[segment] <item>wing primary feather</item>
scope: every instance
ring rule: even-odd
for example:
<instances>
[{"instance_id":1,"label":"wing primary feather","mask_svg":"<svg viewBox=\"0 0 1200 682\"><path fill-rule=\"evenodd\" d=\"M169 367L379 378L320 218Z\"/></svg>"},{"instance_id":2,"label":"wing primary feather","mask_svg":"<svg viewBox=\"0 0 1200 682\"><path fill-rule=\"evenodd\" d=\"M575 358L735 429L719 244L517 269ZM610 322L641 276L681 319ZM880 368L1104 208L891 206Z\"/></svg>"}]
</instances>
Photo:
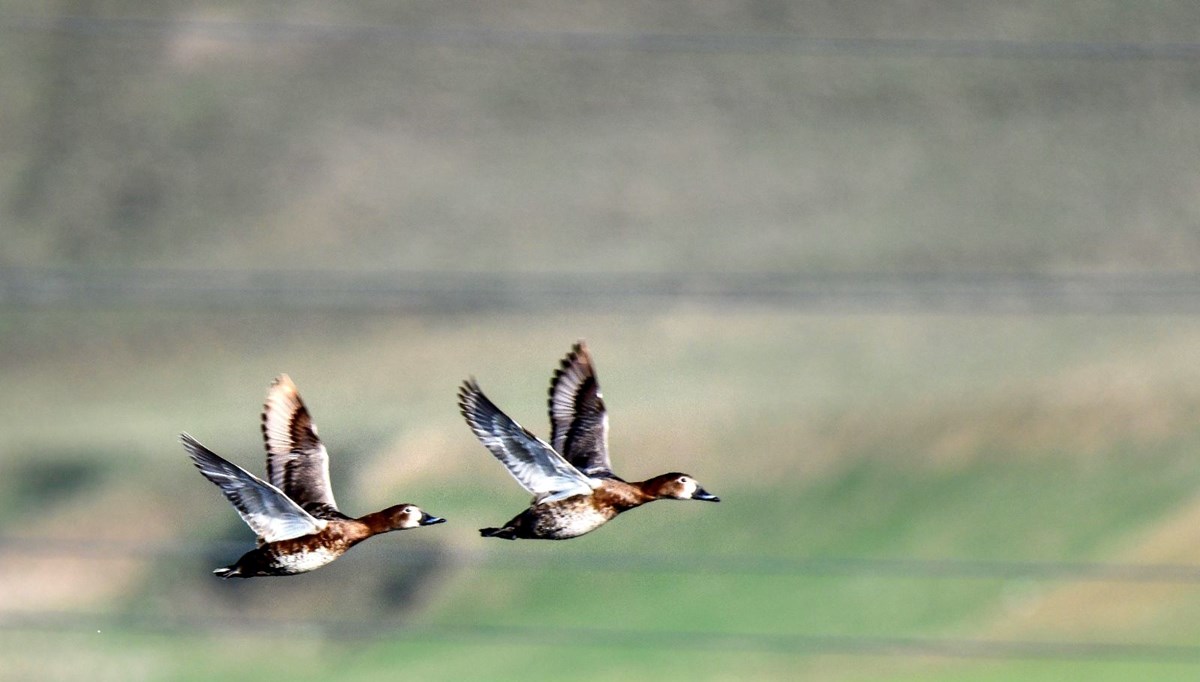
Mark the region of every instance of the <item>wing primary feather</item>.
<instances>
[{"instance_id":1,"label":"wing primary feather","mask_svg":"<svg viewBox=\"0 0 1200 682\"><path fill-rule=\"evenodd\" d=\"M267 455L268 480L305 509L322 518L345 518L337 509L330 480L328 451L317 434L316 426L295 385L287 374L281 374L271 384L263 407L261 428Z\"/></svg>"},{"instance_id":2,"label":"wing primary feather","mask_svg":"<svg viewBox=\"0 0 1200 682\"><path fill-rule=\"evenodd\" d=\"M218 487L250 528L264 541L271 542L298 537L318 532L326 527L327 523L310 515L280 490L208 449L187 433L181 433L180 441L198 470L209 480Z\"/></svg>"},{"instance_id":3,"label":"wing primary feather","mask_svg":"<svg viewBox=\"0 0 1200 682\"><path fill-rule=\"evenodd\" d=\"M613 476L608 450L608 417L591 357L585 342L580 339L560 362L560 366L553 374L549 390L548 405L552 430L552 446L580 471L590 476Z\"/></svg>"},{"instance_id":4,"label":"wing primary feather","mask_svg":"<svg viewBox=\"0 0 1200 682\"><path fill-rule=\"evenodd\" d=\"M464 382L459 392L460 410L468 425L479 440L522 486L542 502L590 493L596 484L568 462L550 446L506 415L487 398L473 378Z\"/></svg>"}]
</instances>

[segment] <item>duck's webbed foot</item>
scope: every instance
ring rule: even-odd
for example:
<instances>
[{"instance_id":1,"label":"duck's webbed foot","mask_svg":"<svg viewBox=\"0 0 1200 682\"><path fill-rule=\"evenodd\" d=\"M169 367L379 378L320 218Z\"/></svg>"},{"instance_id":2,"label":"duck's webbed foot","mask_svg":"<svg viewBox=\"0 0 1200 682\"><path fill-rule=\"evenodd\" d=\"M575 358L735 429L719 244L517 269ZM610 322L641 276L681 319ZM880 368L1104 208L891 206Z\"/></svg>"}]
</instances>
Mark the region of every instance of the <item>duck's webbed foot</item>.
<instances>
[{"instance_id":1,"label":"duck's webbed foot","mask_svg":"<svg viewBox=\"0 0 1200 682\"><path fill-rule=\"evenodd\" d=\"M479 530L482 537L494 537L511 540L517 539L516 529L512 527L506 527L502 528L484 528Z\"/></svg>"}]
</instances>

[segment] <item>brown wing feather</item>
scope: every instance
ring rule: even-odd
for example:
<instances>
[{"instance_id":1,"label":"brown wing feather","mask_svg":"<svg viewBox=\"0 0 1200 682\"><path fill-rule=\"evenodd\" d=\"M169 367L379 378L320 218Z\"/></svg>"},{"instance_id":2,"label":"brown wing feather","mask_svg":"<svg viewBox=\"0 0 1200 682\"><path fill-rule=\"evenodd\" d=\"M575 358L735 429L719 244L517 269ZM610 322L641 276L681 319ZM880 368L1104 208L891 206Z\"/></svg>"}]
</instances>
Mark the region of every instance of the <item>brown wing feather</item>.
<instances>
[{"instance_id":1,"label":"brown wing feather","mask_svg":"<svg viewBox=\"0 0 1200 682\"><path fill-rule=\"evenodd\" d=\"M552 446L580 471L589 476L613 476L608 451L608 417L590 355L585 342L581 341L574 345L570 353L562 360L551 381L548 404L550 413Z\"/></svg>"},{"instance_id":2,"label":"brown wing feather","mask_svg":"<svg viewBox=\"0 0 1200 682\"><path fill-rule=\"evenodd\" d=\"M294 384L287 375L283 374L276 378L269 389L262 415L262 429L267 455L267 479L316 518L345 518L337 509L330 482L328 452L318 436L316 427Z\"/></svg>"}]
</instances>

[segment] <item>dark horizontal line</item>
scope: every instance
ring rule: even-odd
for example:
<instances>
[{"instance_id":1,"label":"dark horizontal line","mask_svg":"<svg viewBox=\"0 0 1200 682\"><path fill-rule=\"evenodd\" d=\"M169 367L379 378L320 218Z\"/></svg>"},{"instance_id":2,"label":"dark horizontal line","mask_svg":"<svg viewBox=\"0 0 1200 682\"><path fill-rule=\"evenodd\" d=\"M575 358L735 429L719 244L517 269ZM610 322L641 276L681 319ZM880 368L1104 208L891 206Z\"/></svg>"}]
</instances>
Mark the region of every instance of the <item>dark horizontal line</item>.
<instances>
[{"instance_id":1,"label":"dark horizontal line","mask_svg":"<svg viewBox=\"0 0 1200 682\"><path fill-rule=\"evenodd\" d=\"M960 579L1076 581L1127 583L1200 583L1200 565L1054 561L839 557L807 557L793 558L729 554L657 555L633 553L569 553L549 557L539 553L524 553L518 549L466 551L427 545L393 550L376 549L386 554L388 565L452 563L490 569L525 571L531 569L606 572L781 576L828 576L861 575L903 579ZM210 559L215 556L227 556L232 560L250 547L249 542L207 540L169 543L137 543L75 539L0 537L0 555L11 554L154 560L172 556Z\"/></svg>"},{"instance_id":2,"label":"dark horizontal line","mask_svg":"<svg viewBox=\"0 0 1200 682\"><path fill-rule=\"evenodd\" d=\"M933 657L964 659L1126 661L1200 664L1200 645L1112 642L1026 641L953 638L770 633L702 630L685 631L471 624L413 625L391 620L294 620L200 616L193 614L101 614L64 612L0 613L0 629L89 633L115 630L165 635L235 631L244 636L283 634L340 639L385 639L392 641L480 642L529 647L566 647L758 652L801 656L826 655L854 656Z\"/></svg>"},{"instance_id":3,"label":"dark horizontal line","mask_svg":"<svg viewBox=\"0 0 1200 682\"><path fill-rule=\"evenodd\" d=\"M332 24L265 21L225 21L143 17L11 16L0 18L0 31L23 33L52 33L93 38L142 39L187 32L212 40L264 43L323 41L365 43L397 43L445 47L527 49L532 48L574 51L785 53L838 56L987 58L1000 59L1174 60L1200 59L1200 43L1186 42L1155 43L1118 42L1024 41L984 39L821 38L781 33L677 33L598 31L537 31L493 28L416 28L398 25Z\"/></svg>"},{"instance_id":4,"label":"dark horizontal line","mask_svg":"<svg viewBox=\"0 0 1200 682\"><path fill-rule=\"evenodd\" d=\"M399 630L401 638L445 640L504 640L512 642L536 642L540 645L733 651L817 655L930 657L970 659L1096 660L1189 663L1200 663L1200 646L1144 643L980 640L976 639L737 632L624 630L593 628L541 628L521 626L437 626Z\"/></svg>"},{"instance_id":5,"label":"dark horizontal line","mask_svg":"<svg viewBox=\"0 0 1200 682\"><path fill-rule=\"evenodd\" d=\"M0 305L36 307L78 307L159 306L228 309L273 307L303 309L392 310L436 313L519 310L603 309L698 304L716 306L759 306L816 312L879 313L935 312L940 313L1143 313L1200 314L1200 273L1052 274L1020 273L893 274L875 273L817 274L789 273L577 273L334 272L116 269L99 270L11 268L0 270Z\"/></svg>"}]
</instances>

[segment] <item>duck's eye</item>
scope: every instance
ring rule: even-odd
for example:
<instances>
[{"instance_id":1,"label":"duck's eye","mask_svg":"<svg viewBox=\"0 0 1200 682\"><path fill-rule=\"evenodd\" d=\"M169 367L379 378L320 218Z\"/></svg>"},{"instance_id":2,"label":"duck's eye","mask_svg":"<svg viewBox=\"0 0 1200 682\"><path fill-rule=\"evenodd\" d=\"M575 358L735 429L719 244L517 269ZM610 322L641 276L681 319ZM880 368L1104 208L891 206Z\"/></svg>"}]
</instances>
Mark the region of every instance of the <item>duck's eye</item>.
<instances>
[{"instance_id":1,"label":"duck's eye","mask_svg":"<svg viewBox=\"0 0 1200 682\"><path fill-rule=\"evenodd\" d=\"M687 477L681 477L678 479L678 483L682 484L686 484L688 481Z\"/></svg>"},{"instance_id":2,"label":"duck's eye","mask_svg":"<svg viewBox=\"0 0 1200 682\"><path fill-rule=\"evenodd\" d=\"M412 506L408 506L404 508L403 512L407 514L409 514L414 513L414 509Z\"/></svg>"}]
</instances>

